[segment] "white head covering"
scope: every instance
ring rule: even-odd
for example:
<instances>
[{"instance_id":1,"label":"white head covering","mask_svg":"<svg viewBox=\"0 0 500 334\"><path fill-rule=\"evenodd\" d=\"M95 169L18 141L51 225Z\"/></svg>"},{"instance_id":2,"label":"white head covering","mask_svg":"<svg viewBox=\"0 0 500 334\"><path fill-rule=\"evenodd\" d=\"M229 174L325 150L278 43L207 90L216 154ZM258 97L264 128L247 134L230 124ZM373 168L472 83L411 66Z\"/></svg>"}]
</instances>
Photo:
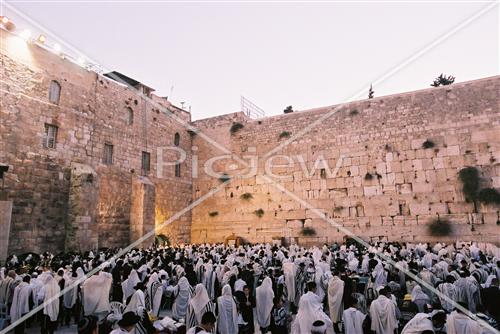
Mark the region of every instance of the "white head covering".
<instances>
[{"instance_id":1,"label":"white head covering","mask_svg":"<svg viewBox=\"0 0 500 334\"><path fill-rule=\"evenodd\" d=\"M261 285L256 289L256 310L257 320L261 328L269 327L271 318L270 317L273 306L274 293L272 287L272 282L270 278L266 277L263 281Z\"/></svg>"},{"instance_id":2,"label":"white head covering","mask_svg":"<svg viewBox=\"0 0 500 334\"><path fill-rule=\"evenodd\" d=\"M194 296L190 299L189 303L193 309L197 320L198 324L201 324L201 320L203 315L202 312L205 307L210 300L207 291L204 286L203 284L197 284L195 288Z\"/></svg>"},{"instance_id":3,"label":"white head covering","mask_svg":"<svg viewBox=\"0 0 500 334\"><path fill-rule=\"evenodd\" d=\"M59 312L59 300L58 295L60 291L60 288L53 276L47 275L45 280L44 291L45 289L44 298L44 306L43 313L49 317L51 321L57 321L58 316Z\"/></svg>"},{"instance_id":4,"label":"white head covering","mask_svg":"<svg viewBox=\"0 0 500 334\"><path fill-rule=\"evenodd\" d=\"M236 303L234 302L230 286L226 284L222 290L222 294L217 300L219 313L218 318L218 329L221 334L231 334L238 333L238 325Z\"/></svg>"}]
</instances>

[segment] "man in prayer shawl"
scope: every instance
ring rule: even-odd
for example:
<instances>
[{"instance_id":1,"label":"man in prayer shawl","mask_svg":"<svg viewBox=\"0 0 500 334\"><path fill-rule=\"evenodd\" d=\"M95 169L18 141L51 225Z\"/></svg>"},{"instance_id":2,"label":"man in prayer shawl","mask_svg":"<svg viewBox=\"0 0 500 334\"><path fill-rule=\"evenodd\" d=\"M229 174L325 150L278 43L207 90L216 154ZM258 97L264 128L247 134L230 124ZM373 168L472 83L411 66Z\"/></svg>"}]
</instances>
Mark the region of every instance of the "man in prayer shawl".
<instances>
[{"instance_id":1,"label":"man in prayer shawl","mask_svg":"<svg viewBox=\"0 0 500 334\"><path fill-rule=\"evenodd\" d=\"M149 278L148 282L146 286L145 301L146 305L146 309L151 312L154 316L158 316L162 298L163 292L163 288L162 283L158 280L158 275L155 271Z\"/></svg>"},{"instance_id":2,"label":"man in prayer shawl","mask_svg":"<svg viewBox=\"0 0 500 334\"><path fill-rule=\"evenodd\" d=\"M124 311L124 313L131 312L133 312L137 314L145 308L145 296L143 291L145 286L141 282L136 285L134 294L132 296Z\"/></svg>"},{"instance_id":3,"label":"man in prayer shawl","mask_svg":"<svg viewBox=\"0 0 500 334\"><path fill-rule=\"evenodd\" d=\"M330 318L334 325L335 331L339 333L338 324L342 319L343 306L342 303L344 291L344 286L345 282L340 279L338 271L334 271L332 276L328 283L328 303Z\"/></svg>"},{"instance_id":4,"label":"man in prayer shawl","mask_svg":"<svg viewBox=\"0 0 500 334\"><path fill-rule=\"evenodd\" d=\"M371 329L373 331L377 334L393 334L398 327L396 316L396 307L394 303L390 298L390 292L385 288L381 288L378 298L372 302L370 307Z\"/></svg>"},{"instance_id":5,"label":"man in prayer shawl","mask_svg":"<svg viewBox=\"0 0 500 334\"><path fill-rule=\"evenodd\" d=\"M466 273L462 271L460 274L460 278L454 283L457 289L457 301L467 303L469 311L476 313L476 307L479 301L480 297L480 292L477 283L473 277L467 277Z\"/></svg>"},{"instance_id":6,"label":"man in prayer shawl","mask_svg":"<svg viewBox=\"0 0 500 334\"><path fill-rule=\"evenodd\" d=\"M65 284L64 289L70 289L63 295L63 306L65 310L65 323L67 327L70 323L71 318L73 315L75 319L75 323L78 323L78 312L77 308L78 290L78 284L75 283L78 281L78 275L76 271L66 275L64 280Z\"/></svg>"},{"instance_id":7,"label":"man in prayer shawl","mask_svg":"<svg viewBox=\"0 0 500 334\"><path fill-rule=\"evenodd\" d=\"M174 288L172 293L175 298L172 308L172 317L177 320L185 318L187 311L189 299L191 298L192 293L192 289L187 278L183 276Z\"/></svg>"},{"instance_id":8,"label":"man in prayer shawl","mask_svg":"<svg viewBox=\"0 0 500 334\"><path fill-rule=\"evenodd\" d=\"M9 309L12 302L12 299L15 286L14 281L15 283L16 274L14 270L10 270L5 278L1 281L0 286L0 304L5 304Z\"/></svg>"},{"instance_id":9,"label":"man in prayer shawl","mask_svg":"<svg viewBox=\"0 0 500 334\"><path fill-rule=\"evenodd\" d=\"M202 317L201 319L201 323L197 326L193 327L186 332L186 334L210 334L214 332L215 330L216 318L213 312L205 312Z\"/></svg>"},{"instance_id":10,"label":"man in prayer shawl","mask_svg":"<svg viewBox=\"0 0 500 334\"><path fill-rule=\"evenodd\" d=\"M419 313L406 324L401 333L402 334L415 334L434 333L435 329L441 329L446 322L446 315L442 310L441 312L437 312L433 315L426 313Z\"/></svg>"},{"instance_id":11,"label":"man in prayer shawl","mask_svg":"<svg viewBox=\"0 0 500 334\"><path fill-rule=\"evenodd\" d=\"M437 286L437 290L441 293L437 294L440 301L442 307L449 313L455 308L453 303L450 301L456 302L458 293L455 285L453 284L454 280L453 276L449 275L446 278L446 282L442 283ZM448 299L444 297L445 295Z\"/></svg>"},{"instance_id":12,"label":"man in prayer shawl","mask_svg":"<svg viewBox=\"0 0 500 334\"><path fill-rule=\"evenodd\" d=\"M295 265L293 262L289 261L285 261L282 265L283 268L285 285L287 293L287 301L293 303L295 300Z\"/></svg>"},{"instance_id":13,"label":"man in prayer shawl","mask_svg":"<svg viewBox=\"0 0 500 334\"><path fill-rule=\"evenodd\" d=\"M322 304L315 292L316 287L314 282L308 282L308 292L301 296L298 307L297 315L292 325L291 332L293 334L298 334L311 333L315 322L319 320L325 323L327 329L327 333L333 333L333 324L325 312L324 314Z\"/></svg>"},{"instance_id":14,"label":"man in prayer shawl","mask_svg":"<svg viewBox=\"0 0 500 334\"><path fill-rule=\"evenodd\" d=\"M299 302L301 297L304 293L305 287L307 282L306 281L306 277L305 264L304 262L300 262L296 272L295 275L295 297L294 304L297 306Z\"/></svg>"},{"instance_id":15,"label":"man in prayer shawl","mask_svg":"<svg viewBox=\"0 0 500 334\"><path fill-rule=\"evenodd\" d=\"M274 293L272 287L272 282L270 277L265 277L261 285L256 289L256 309L257 323L259 324L261 332L263 334L267 332L270 325L271 317L271 313L273 306Z\"/></svg>"},{"instance_id":16,"label":"man in prayer shawl","mask_svg":"<svg viewBox=\"0 0 500 334\"><path fill-rule=\"evenodd\" d=\"M356 334L363 333L363 327L362 329L363 322L366 316L365 314L364 314L356 308L357 301L353 297L350 301L351 303L347 309L343 312L343 316L344 334Z\"/></svg>"},{"instance_id":17,"label":"man in prayer shawl","mask_svg":"<svg viewBox=\"0 0 500 334\"><path fill-rule=\"evenodd\" d=\"M118 328L117 328L110 332L110 334L127 334L136 333L136 329L137 325L141 319L140 318L140 317L133 312L126 312L125 314L124 312L122 319L118 321Z\"/></svg>"},{"instance_id":18,"label":"man in prayer shawl","mask_svg":"<svg viewBox=\"0 0 500 334\"><path fill-rule=\"evenodd\" d=\"M447 334L483 334L483 329L478 322L470 318L465 314L458 309L455 310L448 315L446 323L447 329ZM462 307L467 308L467 304L463 302L458 302Z\"/></svg>"},{"instance_id":19,"label":"man in prayer shawl","mask_svg":"<svg viewBox=\"0 0 500 334\"><path fill-rule=\"evenodd\" d=\"M110 310L109 296L112 283L112 275L102 269L97 275L97 273L85 280L82 286L82 299L84 311L84 315L96 315L101 320Z\"/></svg>"},{"instance_id":20,"label":"man in prayer shawl","mask_svg":"<svg viewBox=\"0 0 500 334\"><path fill-rule=\"evenodd\" d=\"M10 311L11 323L15 322L19 319L25 314L29 312L30 306L30 299L32 294L31 290L30 281L30 275L25 275L21 283L14 289L12 305ZM24 334L25 326L25 320L15 327L14 334Z\"/></svg>"},{"instance_id":21,"label":"man in prayer shawl","mask_svg":"<svg viewBox=\"0 0 500 334\"><path fill-rule=\"evenodd\" d=\"M208 312L212 313L215 312L215 304L211 302L206 289L203 284L197 284L193 295L189 301L189 303L187 311L185 325L186 323L186 330L194 327L203 325L203 316Z\"/></svg>"},{"instance_id":22,"label":"man in prayer shawl","mask_svg":"<svg viewBox=\"0 0 500 334\"><path fill-rule=\"evenodd\" d=\"M44 286L42 288L39 293L43 298L44 307L43 308L43 318L41 332L43 334L53 334L57 327L57 323L59 312L59 298L60 288L57 282L51 274L45 276Z\"/></svg>"},{"instance_id":23,"label":"man in prayer shawl","mask_svg":"<svg viewBox=\"0 0 500 334\"><path fill-rule=\"evenodd\" d=\"M138 274L135 269L132 269L128 277L124 280L122 284L123 298L123 304L127 304L129 299L135 291L134 289L137 284L141 281Z\"/></svg>"},{"instance_id":24,"label":"man in prayer shawl","mask_svg":"<svg viewBox=\"0 0 500 334\"><path fill-rule=\"evenodd\" d=\"M231 287L226 284L222 289L222 294L217 300L218 319L217 320L217 329L220 334L238 334L238 320L237 307L231 291Z\"/></svg>"},{"instance_id":25,"label":"man in prayer shawl","mask_svg":"<svg viewBox=\"0 0 500 334\"><path fill-rule=\"evenodd\" d=\"M215 292L216 274L213 267L212 260L209 260L209 261L204 267L203 279L202 282L206 289L209 296L211 300L215 300Z\"/></svg>"},{"instance_id":26,"label":"man in prayer shawl","mask_svg":"<svg viewBox=\"0 0 500 334\"><path fill-rule=\"evenodd\" d=\"M411 298L412 302L416 304L420 313L424 312L425 306L430 303L430 299L428 295L421 290L423 289L419 286L421 285L416 285L413 289L411 293Z\"/></svg>"}]
</instances>

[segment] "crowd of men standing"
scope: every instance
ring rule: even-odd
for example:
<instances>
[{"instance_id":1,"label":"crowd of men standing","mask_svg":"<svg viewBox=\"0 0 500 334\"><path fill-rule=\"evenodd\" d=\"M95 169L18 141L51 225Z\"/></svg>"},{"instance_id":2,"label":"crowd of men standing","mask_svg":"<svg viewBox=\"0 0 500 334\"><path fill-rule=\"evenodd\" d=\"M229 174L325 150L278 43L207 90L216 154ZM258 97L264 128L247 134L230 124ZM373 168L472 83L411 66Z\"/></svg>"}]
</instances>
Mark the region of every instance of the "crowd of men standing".
<instances>
[{"instance_id":1,"label":"crowd of men standing","mask_svg":"<svg viewBox=\"0 0 500 334\"><path fill-rule=\"evenodd\" d=\"M25 333L27 327L39 326L42 334L55 332L57 328L77 323L79 333L180 333L197 334L214 333L227 334L266 333L323 334L327 333L426 334L433 333L466 334L496 333L500 322L500 265L499 250L492 245L460 244L403 244L378 242L367 247L357 244L305 248L294 245L287 247L262 244L233 247L221 245L191 245L179 247L153 247L120 254L120 250L105 250L81 254L71 253L54 256L48 253L39 256L32 254L21 259L12 255L0 273L0 307L7 311L16 333Z\"/></svg>"}]
</instances>

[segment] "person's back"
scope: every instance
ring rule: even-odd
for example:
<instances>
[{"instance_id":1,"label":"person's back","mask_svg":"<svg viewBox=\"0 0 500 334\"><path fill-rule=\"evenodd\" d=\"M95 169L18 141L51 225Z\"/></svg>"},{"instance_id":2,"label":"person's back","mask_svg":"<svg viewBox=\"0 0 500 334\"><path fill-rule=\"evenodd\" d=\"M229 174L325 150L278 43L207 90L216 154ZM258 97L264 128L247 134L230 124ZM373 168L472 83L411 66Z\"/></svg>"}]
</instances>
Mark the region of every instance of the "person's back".
<instances>
[{"instance_id":1,"label":"person's back","mask_svg":"<svg viewBox=\"0 0 500 334\"><path fill-rule=\"evenodd\" d=\"M379 297L373 301L370 307L371 326L371 330L375 331L378 334L392 334L397 327L396 312L395 307L396 307L392 300L388 298L389 293L386 288L382 288Z\"/></svg>"}]
</instances>

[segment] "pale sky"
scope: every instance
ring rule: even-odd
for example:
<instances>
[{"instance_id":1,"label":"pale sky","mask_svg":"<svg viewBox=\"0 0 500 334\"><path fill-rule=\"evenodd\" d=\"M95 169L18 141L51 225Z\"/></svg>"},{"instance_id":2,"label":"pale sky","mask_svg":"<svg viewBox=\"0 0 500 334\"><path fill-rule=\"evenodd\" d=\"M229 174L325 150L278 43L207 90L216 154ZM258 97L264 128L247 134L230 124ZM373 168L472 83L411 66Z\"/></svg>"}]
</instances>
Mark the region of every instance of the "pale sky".
<instances>
[{"instance_id":1,"label":"pale sky","mask_svg":"<svg viewBox=\"0 0 500 334\"><path fill-rule=\"evenodd\" d=\"M47 44L51 45L58 38L76 47L87 57L96 61L109 70L117 70L156 89L159 96L169 95L173 85L171 100L175 103L182 101L192 108L192 119L198 119L239 111L241 94L265 110L267 115L279 115L288 104L299 110L341 103L385 74L395 66L492 3L491 2L407 3L370 2L359 3L283 2L279 3L245 2L194 2L124 1L120 2L78 1L48 2L4 1L2 12L17 21L17 29L30 28L35 36L43 30L33 25L36 21L48 34ZM382 82L374 85L375 97L425 88L442 72L456 76L458 82L496 75L499 71L499 2L493 8ZM32 19L30 23L13 11L12 7Z\"/></svg>"}]
</instances>

